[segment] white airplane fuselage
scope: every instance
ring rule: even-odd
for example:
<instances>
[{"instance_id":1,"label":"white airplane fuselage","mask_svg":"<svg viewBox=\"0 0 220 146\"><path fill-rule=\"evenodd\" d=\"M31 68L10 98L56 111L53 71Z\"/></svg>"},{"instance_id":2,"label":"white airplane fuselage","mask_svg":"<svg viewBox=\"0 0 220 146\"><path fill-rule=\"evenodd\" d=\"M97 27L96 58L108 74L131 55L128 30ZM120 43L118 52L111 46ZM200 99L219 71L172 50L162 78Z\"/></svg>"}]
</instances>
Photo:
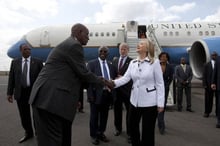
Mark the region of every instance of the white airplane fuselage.
<instances>
[{"instance_id":1,"label":"white airplane fuselage","mask_svg":"<svg viewBox=\"0 0 220 146\"><path fill-rule=\"evenodd\" d=\"M129 21L125 23L97 24L85 24L88 28L90 33L89 36L90 39L88 43L84 48L84 53L86 61L97 58L98 56L98 48L103 45L108 46L110 51L109 55L109 59L119 56L118 48L118 44L122 42L127 42L130 47L130 52L135 52L136 49L136 45L141 38L139 33L144 33L148 38L153 33L158 44L161 48L161 52L162 51L169 53L171 59L170 62L172 64L179 64L180 58L185 57L189 62L193 69L194 76L201 79L202 73L203 65L210 60L210 54L213 50L220 54L220 22L212 23L205 22L201 23L185 23L181 22L173 23L165 23L145 24L141 25L134 21ZM31 31L25 35L8 50L8 56L12 58L20 57L19 45L23 43L28 43L32 48L32 56L38 57L45 61L50 51L60 43L64 40L70 36L71 30L72 25L64 25L60 26L48 26L35 29ZM130 55L135 58L135 53ZM153 29L153 31L150 35L150 33Z\"/></svg>"}]
</instances>

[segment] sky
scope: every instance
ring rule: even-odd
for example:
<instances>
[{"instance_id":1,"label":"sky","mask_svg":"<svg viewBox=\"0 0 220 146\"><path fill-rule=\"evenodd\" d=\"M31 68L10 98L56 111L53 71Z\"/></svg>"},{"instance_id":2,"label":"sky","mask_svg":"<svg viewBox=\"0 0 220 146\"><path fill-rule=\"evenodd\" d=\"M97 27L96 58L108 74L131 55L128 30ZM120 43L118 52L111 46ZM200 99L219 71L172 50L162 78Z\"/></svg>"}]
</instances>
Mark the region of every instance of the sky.
<instances>
[{"instance_id":1,"label":"sky","mask_svg":"<svg viewBox=\"0 0 220 146\"><path fill-rule=\"evenodd\" d=\"M9 70L11 59L7 55L7 49L25 34L33 29L43 26L52 25L83 23L87 24L90 23L94 24L99 23L124 22L131 20L137 21L141 24L152 22L193 22L216 21L220 22L220 0L39 0L35 1L31 0L0 0L0 71Z\"/></svg>"}]
</instances>

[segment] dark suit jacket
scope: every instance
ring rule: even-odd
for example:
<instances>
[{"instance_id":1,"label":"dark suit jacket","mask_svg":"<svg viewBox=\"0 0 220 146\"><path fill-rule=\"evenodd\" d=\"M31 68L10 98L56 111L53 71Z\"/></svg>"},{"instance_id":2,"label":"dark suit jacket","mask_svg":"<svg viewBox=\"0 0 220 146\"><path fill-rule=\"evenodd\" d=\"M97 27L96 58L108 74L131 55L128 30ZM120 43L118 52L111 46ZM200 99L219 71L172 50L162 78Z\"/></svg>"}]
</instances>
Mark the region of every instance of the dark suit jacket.
<instances>
[{"instance_id":1,"label":"dark suit jacket","mask_svg":"<svg viewBox=\"0 0 220 146\"><path fill-rule=\"evenodd\" d=\"M214 71L212 77L212 84L213 82L216 86L216 89L219 93L220 89L220 56L218 56L215 63Z\"/></svg>"},{"instance_id":2,"label":"dark suit jacket","mask_svg":"<svg viewBox=\"0 0 220 146\"><path fill-rule=\"evenodd\" d=\"M21 84L22 66L22 58L18 58L13 60L12 59L9 75L8 84L7 95L14 95L14 98L17 100L22 100L21 97ZM43 64L41 60L31 57L30 68L30 86L32 89L33 84L35 81L37 77L43 66Z\"/></svg>"},{"instance_id":3,"label":"dark suit jacket","mask_svg":"<svg viewBox=\"0 0 220 146\"><path fill-rule=\"evenodd\" d=\"M103 88L104 87L96 88L95 88L93 84L90 84L89 88L87 90L88 101L91 102L95 103L96 104L102 104L106 103L109 104L113 99L105 99L106 98L102 96ZM87 66L89 70L98 76L102 76L102 73L100 64L98 59L93 60L89 61ZM113 66L111 62L107 61L108 66L109 70L110 76L111 79L115 79L115 78L117 74L116 68ZM114 92L112 89L112 98L113 98L114 94Z\"/></svg>"},{"instance_id":4,"label":"dark suit jacket","mask_svg":"<svg viewBox=\"0 0 220 146\"><path fill-rule=\"evenodd\" d=\"M202 82L204 87L205 87L210 90L211 90L212 76L214 69L213 69L211 61L207 63L206 63L204 67L203 73L203 77L202 81L204 82Z\"/></svg>"},{"instance_id":5,"label":"dark suit jacket","mask_svg":"<svg viewBox=\"0 0 220 146\"><path fill-rule=\"evenodd\" d=\"M185 81L186 81L189 83L186 85L191 86L191 82L193 75L192 70L190 66L186 64L186 69L185 73L181 65L178 65L176 68L175 72L175 76L177 80L177 86L182 86L182 82Z\"/></svg>"},{"instance_id":6,"label":"dark suit jacket","mask_svg":"<svg viewBox=\"0 0 220 146\"><path fill-rule=\"evenodd\" d=\"M118 74L119 75L123 76L127 70L128 67L130 62L132 59L133 58L127 57L125 61L125 62L120 70L119 70L118 66L119 60L119 58L116 59L112 62L114 66L117 70ZM125 96L123 97L130 98L130 96L132 85L133 84L132 81L132 80L130 81L126 84L118 88L116 88L116 92L120 92L122 96L123 95Z\"/></svg>"},{"instance_id":7,"label":"dark suit jacket","mask_svg":"<svg viewBox=\"0 0 220 146\"><path fill-rule=\"evenodd\" d=\"M103 84L101 80L87 69L85 63L82 45L76 40L72 37L69 37L61 43L51 51L49 56L44 67L40 73L33 87L30 98L29 102L35 107L42 109L59 116L63 118L72 122L75 116L76 109L78 101L80 91L80 87L83 81L84 82L97 83L98 86Z\"/></svg>"}]
</instances>

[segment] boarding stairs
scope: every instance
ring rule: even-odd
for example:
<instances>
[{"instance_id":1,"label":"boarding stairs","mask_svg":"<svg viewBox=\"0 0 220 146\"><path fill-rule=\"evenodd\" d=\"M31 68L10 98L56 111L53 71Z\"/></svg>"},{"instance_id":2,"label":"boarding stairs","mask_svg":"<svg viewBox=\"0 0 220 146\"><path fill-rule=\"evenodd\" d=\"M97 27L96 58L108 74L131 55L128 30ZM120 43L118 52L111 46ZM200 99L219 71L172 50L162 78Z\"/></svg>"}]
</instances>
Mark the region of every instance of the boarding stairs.
<instances>
[{"instance_id":1,"label":"boarding stairs","mask_svg":"<svg viewBox=\"0 0 220 146\"><path fill-rule=\"evenodd\" d=\"M147 31L146 34L147 32L147 37L153 44L155 48L155 53L154 58L158 58L158 55L161 53L162 49L160 46L158 41L156 37L154 29L152 25L150 25L147 27Z\"/></svg>"},{"instance_id":2,"label":"boarding stairs","mask_svg":"<svg viewBox=\"0 0 220 146\"><path fill-rule=\"evenodd\" d=\"M137 32L127 32L127 36L126 41L129 47L129 51L128 55L132 58L134 59L137 58L137 54L136 50L137 46L139 40L138 39Z\"/></svg>"}]
</instances>

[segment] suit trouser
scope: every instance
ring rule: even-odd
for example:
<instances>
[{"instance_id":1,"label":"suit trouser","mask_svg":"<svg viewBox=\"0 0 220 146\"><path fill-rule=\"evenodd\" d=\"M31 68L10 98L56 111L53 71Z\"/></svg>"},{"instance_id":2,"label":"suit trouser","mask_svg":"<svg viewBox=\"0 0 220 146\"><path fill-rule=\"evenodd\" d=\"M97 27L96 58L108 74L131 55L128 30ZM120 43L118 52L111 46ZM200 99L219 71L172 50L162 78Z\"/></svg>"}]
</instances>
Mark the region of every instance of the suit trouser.
<instances>
[{"instance_id":1,"label":"suit trouser","mask_svg":"<svg viewBox=\"0 0 220 146\"><path fill-rule=\"evenodd\" d=\"M31 115L30 104L28 102L30 94L31 88L22 88L21 93L21 99L19 99L17 100L17 104L21 120L22 126L24 129L26 134L33 135L32 120Z\"/></svg>"},{"instance_id":2,"label":"suit trouser","mask_svg":"<svg viewBox=\"0 0 220 146\"><path fill-rule=\"evenodd\" d=\"M183 90L185 90L185 94L186 98L187 107L185 108L190 109L191 109L191 87L189 86L182 86L184 85L177 87L178 89L178 98L177 96L178 109L182 109L182 105L183 95Z\"/></svg>"},{"instance_id":3,"label":"suit trouser","mask_svg":"<svg viewBox=\"0 0 220 146\"><path fill-rule=\"evenodd\" d=\"M205 112L206 114L210 114L212 112L213 102L214 94L215 96L215 104L216 102L215 106L216 104L215 110L216 116L217 114L218 109L217 111L218 100L218 96L215 90L214 92L213 90L209 88L205 88Z\"/></svg>"},{"instance_id":4,"label":"suit trouser","mask_svg":"<svg viewBox=\"0 0 220 146\"><path fill-rule=\"evenodd\" d=\"M127 135L130 135L129 117L129 112L130 100L129 98L131 97L123 97L123 95L117 93L117 96L115 101L114 102L114 123L116 130L120 131L121 133L122 129L122 123L123 115L122 117L123 109L123 103L124 103L126 110L126 129Z\"/></svg>"},{"instance_id":5,"label":"suit trouser","mask_svg":"<svg viewBox=\"0 0 220 146\"><path fill-rule=\"evenodd\" d=\"M220 124L220 99L218 99L217 108L217 123ZM219 95L217 96L220 97L220 91L216 91L218 92L215 94Z\"/></svg>"},{"instance_id":6,"label":"suit trouser","mask_svg":"<svg viewBox=\"0 0 220 146\"><path fill-rule=\"evenodd\" d=\"M109 105L110 104L98 104L90 103L90 136L93 138L99 138L97 137L101 134L105 134L104 133L106 129L108 117Z\"/></svg>"},{"instance_id":7,"label":"suit trouser","mask_svg":"<svg viewBox=\"0 0 220 146\"><path fill-rule=\"evenodd\" d=\"M44 110L37 108L33 108L34 119L35 121L37 134L37 138L38 146L71 146L71 128L72 122L69 121L65 119L54 114L48 112Z\"/></svg>"},{"instance_id":8,"label":"suit trouser","mask_svg":"<svg viewBox=\"0 0 220 146\"><path fill-rule=\"evenodd\" d=\"M134 107L132 104L130 107L130 115L131 133L132 146L154 146L155 144L155 126L157 115L157 106L147 107ZM140 138L140 131L139 127L141 118L142 118L142 138Z\"/></svg>"},{"instance_id":9,"label":"suit trouser","mask_svg":"<svg viewBox=\"0 0 220 146\"><path fill-rule=\"evenodd\" d=\"M165 127L165 122L164 118L166 107L168 97L169 91L169 86L166 87L165 85L166 89L165 87L165 96L164 111L159 113L158 114L158 127L159 129L163 129L164 131Z\"/></svg>"}]
</instances>

